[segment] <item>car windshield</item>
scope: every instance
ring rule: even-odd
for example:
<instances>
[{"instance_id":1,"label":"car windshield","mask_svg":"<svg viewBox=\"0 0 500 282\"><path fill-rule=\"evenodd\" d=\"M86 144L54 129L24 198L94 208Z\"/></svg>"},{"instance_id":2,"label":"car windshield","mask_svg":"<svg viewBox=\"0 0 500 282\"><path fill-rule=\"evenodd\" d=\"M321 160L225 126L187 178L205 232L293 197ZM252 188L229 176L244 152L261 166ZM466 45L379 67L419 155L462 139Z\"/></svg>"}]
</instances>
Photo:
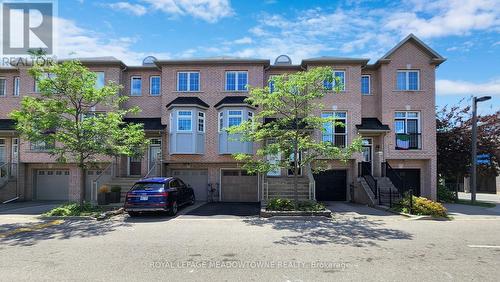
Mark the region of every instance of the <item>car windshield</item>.
<instances>
[{"instance_id":1,"label":"car windshield","mask_svg":"<svg viewBox=\"0 0 500 282\"><path fill-rule=\"evenodd\" d=\"M147 190L145 191L152 190L157 190L165 187L163 183L137 183L133 186L132 191L143 190Z\"/></svg>"}]
</instances>

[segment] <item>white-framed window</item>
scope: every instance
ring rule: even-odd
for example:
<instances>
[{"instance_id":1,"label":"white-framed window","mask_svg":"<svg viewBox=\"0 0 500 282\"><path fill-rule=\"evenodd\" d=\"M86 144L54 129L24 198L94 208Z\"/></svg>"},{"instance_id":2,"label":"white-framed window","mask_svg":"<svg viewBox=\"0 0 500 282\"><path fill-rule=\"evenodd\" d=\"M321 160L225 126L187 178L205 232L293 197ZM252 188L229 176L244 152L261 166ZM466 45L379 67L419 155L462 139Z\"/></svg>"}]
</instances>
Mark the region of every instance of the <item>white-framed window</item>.
<instances>
[{"instance_id":1,"label":"white-framed window","mask_svg":"<svg viewBox=\"0 0 500 282\"><path fill-rule=\"evenodd\" d=\"M151 76L150 79L150 92L149 94L153 96L158 96L160 95L161 87L161 77L159 76Z\"/></svg>"},{"instance_id":2,"label":"white-framed window","mask_svg":"<svg viewBox=\"0 0 500 282\"><path fill-rule=\"evenodd\" d=\"M274 82L273 80L272 82L272 78L275 76L273 75L272 74L269 78L268 83L269 93L273 93L275 89Z\"/></svg>"},{"instance_id":3,"label":"white-framed window","mask_svg":"<svg viewBox=\"0 0 500 282\"><path fill-rule=\"evenodd\" d=\"M247 91L248 77L248 72L246 71L227 71L226 73L226 77L225 90L228 91Z\"/></svg>"},{"instance_id":4,"label":"white-framed window","mask_svg":"<svg viewBox=\"0 0 500 282\"><path fill-rule=\"evenodd\" d=\"M132 76L130 80L130 95L133 96L141 96L142 94L142 78L139 76Z\"/></svg>"},{"instance_id":5,"label":"white-framed window","mask_svg":"<svg viewBox=\"0 0 500 282\"><path fill-rule=\"evenodd\" d=\"M398 70L397 73L397 81L396 86L397 90L406 91L410 90L411 91L420 90L420 71L418 70Z\"/></svg>"},{"instance_id":6,"label":"white-framed window","mask_svg":"<svg viewBox=\"0 0 500 282\"><path fill-rule=\"evenodd\" d=\"M96 89L100 89L104 87L105 83L105 72L99 71L101 72L95 72L96 76L96 82L95 87Z\"/></svg>"},{"instance_id":7,"label":"white-framed window","mask_svg":"<svg viewBox=\"0 0 500 282\"><path fill-rule=\"evenodd\" d=\"M361 94L364 95L371 95L371 76L369 75L362 75L361 78Z\"/></svg>"},{"instance_id":8,"label":"white-framed window","mask_svg":"<svg viewBox=\"0 0 500 282\"><path fill-rule=\"evenodd\" d=\"M248 119L249 121L253 121L253 112L248 112Z\"/></svg>"},{"instance_id":9,"label":"white-framed window","mask_svg":"<svg viewBox=\"0 0 500 282\"><path fill-rule=\"evenodd\" d=\"M6 87L7 81L6 83L6 78L2 77L0 77L0 96L6 96Z\"/></svg>"},{"instance_id":10,"label":"white-framed window","mask_svg":"<svg viewBox=\"0 0 500 282\"><path fill-rule=\"evenodd\" d=\"M188 92L195 92L200 91L200 73L198 72L178 72L177 75L177 91Z\"/></svg>"},{"instance_id":11,"label":"white-framed window","mask_svg":"<svg viewBox=\"0 0 500 282\"><path fill-rule=\"evenodd\" d=\"M36 141L30 143L30 150L33 151L47 151L54 148L54 144L47 143L43 141Z\"/></svg>"},{"instance_id":12,"label":"white-framed window","mask_svg":"<svg viewBox=\"0 0 500 282\"><path fill-rule=\"evenodd\" d=\"M203 112L198 112L198 125L197 123L198 129L197 127L198 132L205 132L205 113Z\"/></svg>"},{"instance_id":13,"label":"white-framed window","mask_svg":"<svg viewBox=\"0 0 500 282\"><path fill-rule=\"evenodd\" d=\"M192 111L177 111L177 131L184 132L191 132L192 130Z\"/></svg>"},{"instance_id":14,"label":"white-framed window","mask_svg":"<svg viewBox=\"0 0 500 282\"><path fill-rule=\"evenodd\" d=\"M341 85L340 90L343 91L345 90L345 71L341 70L333 70L333 74L334 78L339 78ZM332 90L335 85L336 81L335 79L332 83L328 82L329 81L324 81L324 87L328 90Z\"/></svg>"},{"instance_id":15,"label":"white-framed window","mask_svg":"<svg viewBox=\"0 0 500 282\"><path fill-rule=\"evenodd\" d=\"M52 73L42 73L41 75L41 79L51 79L56 78L56 75ZM39 84L38 86L38 81L36 78L34 81L34 92L36 93L40 93Z\"/></svg>"},{"instance_id":16,"label":"white-framed window","mask_svg":"<svg viewBox=\"0 0 500 282\"><path fill-rule=\"evenodd\" d=\"M14 86L13 95L15 96L19 96L20 94L20 78L21 77L17 76L15 77L14 78Z\"/></svg>"},{"instance_id":17,"label":"white-framed window","mask_svg":"<svg viewBox=\"0 0 500 282\"><path fill-rule=\"evenodd\" d=\"M161 145L161 139L159 138L151 138L150 141L150 145Z\"/></svg>"},{"instance_id":18,"label":"white-framed window","mask_svg":"<svg viewBox=\"0 0 500 282\"><path fill-rule=\"evenodd\" d=\"M218 132L221 132L223 130L224 126L224 114L222 110L220 113L219 111L219 119L218 128Z\"/></svg>"},{"instance_id":19,"label":"white-framed window","mask_svg":"<svg viewBox=\"0 0 500 282\"><path fill-rule=\"evenodd\" d=\"M241 124L243 119L243 112L240 110L229 110L228 113L228 127L237 126Z\"/></svg>"},{"instance_id":20,"label":"white-framed window","mask_svg":"<svg viewBox=\"0 0 500 282\"><path fill-rule=\"evenodd\" d=\"M169 117L169 133L172 133L173 131L173 116L172 112L170 112Z\"/></svg>"},{"instance_id":21,"label":"white-framed window","mask_svg":"<svg viewBox=\"0 0 500 282\"><path fill-rule=\"evenodd\" d=\"M329 118L333 117L335 121L331 122L323 123L322 138L322 142L329 142L333 144L338 147L345 147L347 143L347 127L346 129L347 121L347 112L343 111L337 111L333 112L326 112L322 113L322 118Z\"/></svg>"},{"instance_id":22,"label":"white-framed window","mask_svg":"<svg viewBox=\"0 0 500 282\"><path fill-rule=\"evenodd\" d=\"M281 161L281 153L279 152L276 154L268 154L266 157L267 160L270 164L275 165ZM267 176L281 176L281 168L279 167L275 167L275 168L267 172ZM273 139L270 139L266 140L267 145L275 143L275 140Z\"/></svg>"},{"instance_id":23,"label":"white-framed window","mask_svg":"<svg viewBox=\"0 0 500 282\"><path fill-rule=\"evenodd\" d=\"M290 167L288 170L287 175L289 176L293 176L294 174L294 168L296 164L295 163L295 154L292 152L289 159L290 161ZM302 168L300 165L298 168L298 176L301 176L302 174ZM302 154L302 152L300 152L298 153L299 161L299 165L301 164Z\"/></svg>"},{"instance_id":24,"label":"white-framed window","mask_svg":"<svg viewBox=\"0 0 500 282\"><path fill-rule=\"evenodd\" d=\"M397 111L394 116L395 118L395 124L394 124L396 139L396 150L402 150L421 149L421 133L420 116L420 112L412 111Z\"/></svg>"}]
</instances>

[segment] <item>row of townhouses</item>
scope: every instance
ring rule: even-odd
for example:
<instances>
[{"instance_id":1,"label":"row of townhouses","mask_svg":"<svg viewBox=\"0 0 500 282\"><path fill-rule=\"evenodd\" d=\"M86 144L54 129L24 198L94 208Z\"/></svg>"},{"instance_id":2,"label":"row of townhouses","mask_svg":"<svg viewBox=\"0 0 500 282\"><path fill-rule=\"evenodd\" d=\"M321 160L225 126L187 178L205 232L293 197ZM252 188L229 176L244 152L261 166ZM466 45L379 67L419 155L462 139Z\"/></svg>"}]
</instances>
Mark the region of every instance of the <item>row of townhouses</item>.
<instances>
[{"instance_id":1,"label":"row of townhouses","mask_svg":"<svg viewBox=\"0 0 500 282\"><path fill-rule=\"evenodd\" d=\"M243 101L248 95L246 85L264 88L271 76L301 71L320 66L329 66L344 83L344 89L338 94L325 96L322 102L325 108L317 115L335 115L346 127L329 127L323 132L317 132L318 141L329 141L341 146L350 142L359 135L363 137L363 151L354 155L347 163L331 160L327 171L315 174L308 168L303 168L300 180L300 197L306 199L373 202L378 192L370 188L371 181L359 176L368 175L379 181L379 186L392 187L388 173L399 175L399 186L413 189L418 195L436 198L435 69L446 60L413 35L410 35L372 65L368 59L355 58L322 57L303 60L300 64L292 64L287 56L279 56L273 64L269 60L220 57L216 58L180 60L157 60L149 56L141 66L128 66L114 57L88 58L79 59L82 63L97 74L99 85L113 80L124 86L120 94L130 96L124 107L138 106L142 110L138 115L126 117L126 122L143 123L150 145L142 158L114 158L87 172L87 200L95 198L96 188L103 184L120 185L125 192L136 179L146 176L177 176L194 188L197 200L213 200L235 202L257 202L276 197L291 197L293 192L289 170L272 171L264 175L248 175L230 154L239 152L253 153L259 144L239 142L229 137L224 129L253 117L258 110ZM34 79L29 75L27 67L2 67L0 71L0 163L2 170L0 185L0 200L18 197L22 200L77 200L79 196L79 171L75 164L61 164L47 154L45 145L31 143L19 137L9 116L10 112L18 108L23 97L39 95Z\"/></svg>"}]
</instances>

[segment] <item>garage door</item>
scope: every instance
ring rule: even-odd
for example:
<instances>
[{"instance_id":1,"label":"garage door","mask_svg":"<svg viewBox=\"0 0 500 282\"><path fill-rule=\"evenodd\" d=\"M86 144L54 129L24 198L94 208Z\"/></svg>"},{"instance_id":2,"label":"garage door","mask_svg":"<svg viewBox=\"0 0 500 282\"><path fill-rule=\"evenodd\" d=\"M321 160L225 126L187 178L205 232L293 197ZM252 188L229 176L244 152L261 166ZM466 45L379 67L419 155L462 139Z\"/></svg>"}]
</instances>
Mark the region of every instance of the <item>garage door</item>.
<instances>
[{"instance_id":1,"label":"garage door","mask_svg":"<svg viewBox=\"0 0 500 282\"><path fill-rule=\"evenodd\" d=\"M258 202L258 179L256 175L249 175L243 170L222 170L221 183L221 195L222 201L227 202Z\"/></svg>"},{"instance_id":2,"label":"garage door","mask_svg":"<svg viewBox=\"0 0 500 282\"><path fill-rule=\"evenodd\" d=\"M69 170L38 170L36 173L36 188L34 198L38 200L69 200Z\"/></svg>"},{"instance_id":3,"label":"garage door","mask_svg":"<svg viewBox=\"0 0 500 282\"><path fill-rule=\"evenodd\" d=\"M184 182L192 187L194 191L195 195L197 201L206 201L208 192L208 174L207 170L172 170L172 176L180 178Z\"/></svg>"},{"instance_id":4,"label":"garage door","mask_svg":"<svg viewBox=\"0 0 500 282\"><path fill-rule=\"evenodd\" d=\"M346 170L327 170L314 175L315 182L316 200L321 201L346 201Z\"/></svg>"},{"instance_id":5,"label":"garage door","mask_svg":"<svg viewBox=\"0 0 500 282\"><path fill-rule=\"evenodd\" d=\"M414 194L414 195L419 196L421 195L420 186L420 169L395 169L395 171L397 171L401 177L403 184L403 191L407 191L411 189L413 190Z\"/></svg>"}]
</instances>

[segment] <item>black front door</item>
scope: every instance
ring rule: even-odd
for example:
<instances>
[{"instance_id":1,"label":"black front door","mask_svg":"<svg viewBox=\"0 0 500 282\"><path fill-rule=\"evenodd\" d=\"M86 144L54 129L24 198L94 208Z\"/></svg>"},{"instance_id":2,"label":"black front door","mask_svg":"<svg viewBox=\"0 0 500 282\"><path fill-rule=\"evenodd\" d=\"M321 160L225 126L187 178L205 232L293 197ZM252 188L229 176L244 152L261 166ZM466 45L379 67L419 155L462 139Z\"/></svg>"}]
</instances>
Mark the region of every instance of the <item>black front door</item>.
<instances>
[{"instance_id":1,"label":"black front door","mask_svg":"<svg viewBox=\"0 0 500 282\"><path fill-rule=\"evenodd\" d=\"M319 201L346 201L346 189L347 191L346 182L346 170L329 170L314 174L316 195L316 199Z\"/></svg>"},{"instance_id":2,"label":"black front door","mask_svg":"<svg viewBox=\"0 0 500 282\"><path fill-rule=\"evenodd\" d=\"M421 195L420 182L420 169L395 169L395 171L397 171L401 177L403 184L403 191L407 191L412 188L414 195L419 196Z\"/></svg>"}]
</instances>

